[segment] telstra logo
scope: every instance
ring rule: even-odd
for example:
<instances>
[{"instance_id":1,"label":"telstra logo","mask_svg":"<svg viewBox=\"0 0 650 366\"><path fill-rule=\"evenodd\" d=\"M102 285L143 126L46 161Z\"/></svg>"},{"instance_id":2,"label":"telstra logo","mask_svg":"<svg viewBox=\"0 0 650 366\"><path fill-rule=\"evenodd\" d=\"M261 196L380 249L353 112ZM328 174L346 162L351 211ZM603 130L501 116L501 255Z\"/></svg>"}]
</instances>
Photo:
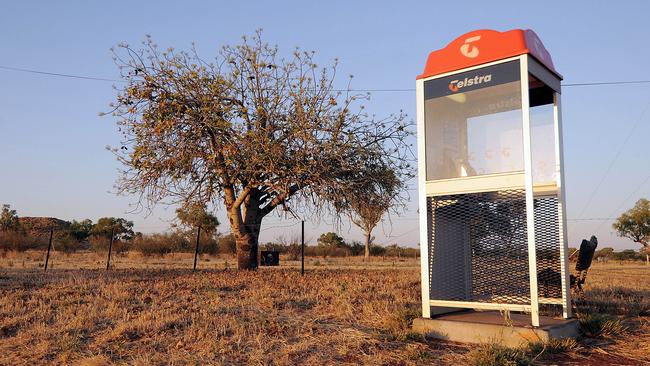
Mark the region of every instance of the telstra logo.
<instances>
[{"instance_id":1,"label":"telstra logo","mask_svg":"<svg viewBox=\"0 0 650 366\"><path fill-rule=\"evenodd\" d=\"M461 88L484 83L490 82L493 74L488 74L481 76L476 76L473 78L464 78L464 80L454 80L449 83L448 88L454 92L458 92Z\"/></svg>"}]
</instances>

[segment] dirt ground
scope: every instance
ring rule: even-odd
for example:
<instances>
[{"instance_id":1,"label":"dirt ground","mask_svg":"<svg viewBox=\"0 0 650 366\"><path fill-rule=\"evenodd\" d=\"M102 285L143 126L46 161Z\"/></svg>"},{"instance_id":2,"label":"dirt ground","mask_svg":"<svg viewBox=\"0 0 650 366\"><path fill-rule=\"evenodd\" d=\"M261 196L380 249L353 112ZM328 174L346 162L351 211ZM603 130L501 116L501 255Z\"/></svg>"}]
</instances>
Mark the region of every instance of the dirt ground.
<instances>
[{"instance_id":1,"label":"dirt ground","mask_svg":"<svg viewBox=\"0 0 650 366\"><path fill-rule=\"evenodd\" d=\"M463 365L472 363L471 346L424 338L410 331L410 321L420 313L419 262L414 259L377 259L366 265L357 258L330 259L308 258L306 276L300 276L297 262L286 262L279 268L263 268L253 273L235 271L232 257L202 257L197 272L191 272L192 254L146 258L132 254L118 255L111 270L105 271L105 257L92 253L52 256L53 267L44 273L42 266L43 254L29 253L4 253L0 261L0 365L70 364L87 365L125 364L143 365L282 364ZM586 292L576 300L577 311L609 314L617 323L615 331L582 337L577 348L536 358L536 364L583 365L633 365L650 364L650 268L636 264L596 264L588 275Z\"/></svg>"}]
</instances>

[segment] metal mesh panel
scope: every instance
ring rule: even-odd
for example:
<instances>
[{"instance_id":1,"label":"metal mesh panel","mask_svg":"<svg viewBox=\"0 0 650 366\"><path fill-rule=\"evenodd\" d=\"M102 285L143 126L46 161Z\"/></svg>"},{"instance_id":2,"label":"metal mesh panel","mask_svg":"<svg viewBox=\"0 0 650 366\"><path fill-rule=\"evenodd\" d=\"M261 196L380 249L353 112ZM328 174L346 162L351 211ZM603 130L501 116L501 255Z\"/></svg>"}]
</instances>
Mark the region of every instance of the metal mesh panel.
<instances>
[{"instance_id":1,"label":"metal mesh panel","mask_svg":"<svg viewBox=\"0 0 650 366\"><path fill-rule=\"evenodd\" d=\"M521 189L493 192L427 197L429 242L430 298L434 300L448 300L516 304L530 304L530 297L526 217L525 191ZM539 292L541 298L561 298L561 286L557 200L554 196L535 199L535 222Z\"/></svg>"},{"instance_id":2,"label":"metal mesh panel","mask_svg":"<svg viewBox=\"0 0 650 366\"><path fill-rule=\"evenodd\" d=\"M538 296L544 298L560 299L562 296L561 265L558 212L558 202L556 197L544 197L540 198L536 198L534 210L535 216L535 235L537 264Z\"/></svg>"}]
</instances>

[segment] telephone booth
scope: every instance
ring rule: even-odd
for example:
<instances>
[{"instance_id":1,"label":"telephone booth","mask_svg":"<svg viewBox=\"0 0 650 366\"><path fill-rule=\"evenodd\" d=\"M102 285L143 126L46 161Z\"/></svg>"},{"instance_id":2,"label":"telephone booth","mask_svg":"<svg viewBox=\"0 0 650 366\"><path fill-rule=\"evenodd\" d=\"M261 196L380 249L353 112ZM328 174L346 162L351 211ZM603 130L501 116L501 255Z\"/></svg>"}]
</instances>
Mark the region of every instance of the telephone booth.
<instances>
[{"instance_id":1,"label":"telephone booth","mask_svg":"<svg viewBox=\"0 0 650 366\"><path fill-rule=\"evenodd\" d=\"M551 311L566 318L571 317L565 216L561 113L561 76L555 69L550 55L533 30L513 30L505 32L478 30L459 37L442 49L430 53L424 71L416 80L420 226L423 318L465 309L510 311L531 314L531 326L540 326L540 310Z\"/></svg>"}]
</instances>

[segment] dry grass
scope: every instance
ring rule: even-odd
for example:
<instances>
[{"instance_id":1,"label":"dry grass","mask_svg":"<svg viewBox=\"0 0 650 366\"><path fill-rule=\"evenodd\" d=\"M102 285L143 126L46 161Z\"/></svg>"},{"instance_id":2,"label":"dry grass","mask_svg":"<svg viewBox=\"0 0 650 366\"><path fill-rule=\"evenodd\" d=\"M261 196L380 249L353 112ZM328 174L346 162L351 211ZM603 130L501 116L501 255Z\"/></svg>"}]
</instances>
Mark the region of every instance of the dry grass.
<instances>
[{"instance_id":1,"label":"dry grass","mask_svg":"<svg viewBox=\"0 0 650 366\"><path fill-rule=\"evenodd\" d=\"M233 271L234 261L232 257L203 257L200 266L204 270L194 273L188 270L192 263L192 254L182 254L149 258L128 254L116 258L114 270L104 272L105 257L92 253L54 256L54 270L44 273L37 265L43 253L28 252L20 255L7 253L0 261L0 365L64 364L96 365L115 364L149 365L154 364L314 364L459 365L476 363L476 352L469 354L471 347L424 338L410 332L410 320L419 315L419 262L415 260L376 260L367 265L354 258L334 259L308 258L308 274L302 278L296 268L299 262L291 262L280 268L263 268L253 274ZM581 311L595 311L619 322L624 331L594 334L581 340L578 347L546 347L547 355L535 359L535 347L524 357L540 364L603 365L612 364L629 365L650 363L650 327L646 316L650 303L650 269L642 265L596 264L589 275L588 285L579 305Z\"/></svg>"},{"instance_id":2,"label":"dry grass","mask_svg":"<svg viewBox=\"0 0 650 366\"><path fill-rule=\"evenodd\" d=\"M419 270L420 262L419 258L372 257L369 263L363 262L363 257L330 257L326 258L318 257L306 257L305 264L307 269L331 268L382 269L410 269ZM116 269L192 269L194 253L172 253L159 256L147 256L137 252L113 253L111 259L111 268ZM75 253L67 253L56 251L51 253L48 268L57 269L106 269L107 252L79 251ZM25 252L6 252L0 251L0 269L43 269L46 255L44 251L29 250ZM232 255L221 254L217 255L199 255L198 269L227 269L236 267L236 258ZM290 261L283 255L280 262L282 268L300 268L300 261Z\"/></svg>"}]
</instances>

